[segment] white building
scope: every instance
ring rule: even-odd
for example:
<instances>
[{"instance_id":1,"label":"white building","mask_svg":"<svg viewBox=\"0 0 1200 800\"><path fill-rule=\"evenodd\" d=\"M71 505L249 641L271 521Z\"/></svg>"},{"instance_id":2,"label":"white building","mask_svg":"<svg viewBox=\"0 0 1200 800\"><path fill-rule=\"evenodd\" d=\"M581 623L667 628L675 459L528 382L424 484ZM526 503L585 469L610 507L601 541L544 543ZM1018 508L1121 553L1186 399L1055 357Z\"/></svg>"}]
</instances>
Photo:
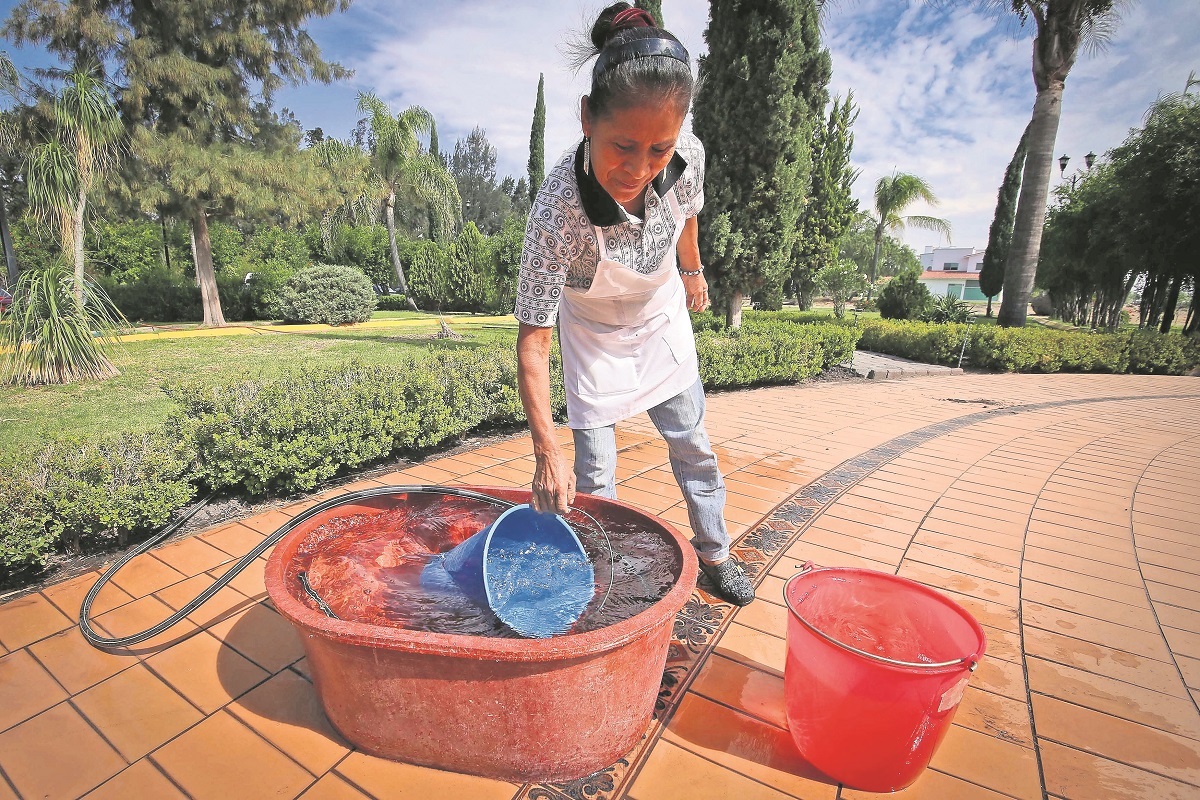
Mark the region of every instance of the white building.
<instances>
[{"instance_id":1,"label":"white building","mask_svg":"<svg viewBox=\"0 0 1200 800\"><path fill-rule=\"evenodd\" d=\"M924 251L919 257L923 272L920 276L920 282L928 287L934 297L949 295L960 299L986 301L986 297L979 288L979 275L985 251L967 247L938 247L926 246Z\"/></svg>"}]
</instances>

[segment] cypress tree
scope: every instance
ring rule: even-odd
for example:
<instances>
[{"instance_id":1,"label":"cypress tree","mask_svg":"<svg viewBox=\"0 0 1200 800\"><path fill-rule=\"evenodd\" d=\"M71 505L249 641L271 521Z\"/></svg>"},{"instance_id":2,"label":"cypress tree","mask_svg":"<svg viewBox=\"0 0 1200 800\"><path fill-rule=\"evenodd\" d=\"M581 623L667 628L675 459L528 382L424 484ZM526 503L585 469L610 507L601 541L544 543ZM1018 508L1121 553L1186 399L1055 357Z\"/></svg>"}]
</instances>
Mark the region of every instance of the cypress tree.
<instances>
[{"instance_id":1,"label":"cypress tree","mask_svg":"<svg viewBox=\"0 0 1200 800\"><path fill-rule=\"evenodd\" d=\"M979 276L981 292L988 298L987 317L992 317L992 299L1003 289L1006 264L1013 234L1017 204L1020 193L1027 148L1028 125L1006 170L1002 185L999 190L997 204L989 232L989 237Z\"/></svg>"},{"instance_id":2,"label":"cypress tree","mask_svg":"<svg viewBox=\"0 0 1200 800\"><path fill-rule=\"evenodd\" d=\"M431 124L429 150L430 154L437 158L444 168L447 167L446 158L440 149L440 145L438 131L436 121L431 118Z\"/></svg>"},{"instance_id":3,"label":"cypress tree","mask_svg":"<svg viewBox=\"0 0 1200 800\"><path fill-rule=\"evenodd\" d=\"M654 18L659 28L665 28L662 18L661 4L661 0L636 0L635 7L648 11Z\"/></svg>"},{"instance_id":4,"label":"cypress tree","mask_svg":"<svg viewBox=\"0 0 1200 800\"><path fill-rule=\"evenodd\" d=\"M544 145L546 121L546 110L544 98L544 74L540 74L530 138L528 169L528 187L530 206L535 201L537 193L545 177L544 150Z\"/></svg>"},{"instance_id":5,"label":"cypress tree","mask_svg":"<svg viewBox=\"0 0 1200 800\"><path fill-rule=\"evenodd\" d=\"M852 198L852 187L860 172L849 165L854 139L851 129L858 116L858 109L854 106L852 93L848 93L844 101L835 97L826 123L814 131L811 191L801 219L799 239L794 251L791 276L799 307L805 309L811 307L815 285L814 276L824 268L837 265L841 241L854 219L859 204Z\"/></svg>"},{"instance_id":6,"label":"cypress tree","mask_svg":"<svg viewBox=\"0 0 1200 800\"><path fill-rule=\"evenodd\" d=\"M831 68L829 52L820 47L819 11L815 0L712 0L706 38L709 51L700 68L702 83L695 103L694 128L707 149L706 206L702 221L701 251L714 297L725 306L728 325L740 327L742 298L771 285L781 286L790 269L800 213L810 186L812 130L823 119Z\"/></svg>"}]
</instances>

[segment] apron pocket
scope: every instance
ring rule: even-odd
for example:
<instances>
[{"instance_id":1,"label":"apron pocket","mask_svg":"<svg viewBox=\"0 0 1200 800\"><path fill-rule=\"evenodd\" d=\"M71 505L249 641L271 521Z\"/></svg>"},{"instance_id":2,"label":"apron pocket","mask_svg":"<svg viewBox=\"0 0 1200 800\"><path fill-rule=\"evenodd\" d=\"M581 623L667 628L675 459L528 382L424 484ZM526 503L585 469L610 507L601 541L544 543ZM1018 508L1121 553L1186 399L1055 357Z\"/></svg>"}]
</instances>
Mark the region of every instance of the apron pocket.
<instances>
[{"instance_id":1,"label":"apron pocket","mask_svg":"<svg viewBox=\"0 0 1200 800\"><path fill-rule=\"evenodd\" d=\"M622 357L605 353L587 363L579 364L577 392L580 397L601 397L626 393L637 390L639 383L635 359L629 356Z\"/></svg>"},{"instance_id":2,"label":"apron pocket","mask_svg":"<svg viewBox=\"0 0 1200 800\"><path fill-rule=\"evenodd\" d=\"M695 341L690 321L690 317L685 313L671 322L664 333L663 337L676 363L681 365L696 359Z\"/></svg>"}]
</instances>

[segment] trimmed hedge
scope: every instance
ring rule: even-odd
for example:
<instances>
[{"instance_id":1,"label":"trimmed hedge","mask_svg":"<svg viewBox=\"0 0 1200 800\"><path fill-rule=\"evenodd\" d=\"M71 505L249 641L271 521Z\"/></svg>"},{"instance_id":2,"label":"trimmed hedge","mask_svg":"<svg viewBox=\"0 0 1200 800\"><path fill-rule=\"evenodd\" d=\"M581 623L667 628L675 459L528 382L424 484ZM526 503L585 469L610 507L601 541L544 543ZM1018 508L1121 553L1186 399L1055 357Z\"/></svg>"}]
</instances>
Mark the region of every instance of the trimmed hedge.
<instances>
[{"instance_id":1,"label":"trimmed hedge","mask_svg":"<svg viewBox=\"0 0 1200 800\"><path fill-rule=\"evenodd\" d=\"M180 409L165 427L145 434L52 442L35 455L16 458L0 470L0 582L15 568L43 566L54 552L95 550L156 527L193 499L201 485L245 495L284 494L309 491L336 475L394 454L424 451L482 427L519 424L526 418L518 395L516 351L511 343L478 348L463 347L402 356L387 366L347 363L336 367L296 370L263 381L181 382L165 389ZM851 356L859 331L852 326L806 325L765 314L749 316L743 330L729 333L709 329L699 314L697 340L701 374L706 387L727 387L801 380ZM552 407L560 418L566 406L557 351L551 355Z\"/></svg>"},{"instance_id":2,"label":"trimmed hedge","mask_svg":"<svg viewBox=\"0 0 1200 800\"><path fill-rule=\"evenodd\" d=\"M1200 364L1200 341L1177 334L1162 335L1155 332L1138 330L1113 333L1060 331L1040 327L1010 328L952 323L942 324L905 321L868 320L861 323L862 337L859 344L862 349L925 362L953 366L957 365L964 337L969 333L964 363L975 368L1008 372L1093 372L1184 375Z\"/></svg>"},{"instance_id":3,"label":"trimmed hedge","mask_svg":"<svg viewBox=\"0 0 1200 800\"><path fill-rule=\"evenodd\" d=\"M158 527L196 495L191 465L195 457L190 438L164 428L144 433L52 441L35 453L0 466L0 577L7 568L29 564L40 565L59 546L77 553L126 541L127 535Z\"/></svg>"}]
</instances>

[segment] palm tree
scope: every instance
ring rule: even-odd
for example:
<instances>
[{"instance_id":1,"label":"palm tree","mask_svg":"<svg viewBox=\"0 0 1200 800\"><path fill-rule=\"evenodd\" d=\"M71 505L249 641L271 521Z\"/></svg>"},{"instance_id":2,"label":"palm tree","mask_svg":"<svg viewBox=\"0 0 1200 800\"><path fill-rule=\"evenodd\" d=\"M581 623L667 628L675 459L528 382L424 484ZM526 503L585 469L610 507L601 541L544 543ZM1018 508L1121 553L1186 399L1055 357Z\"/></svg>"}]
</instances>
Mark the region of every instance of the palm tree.
<instances>
[{"instance_id":1,"label":"palm tree","mask_svg":"<svg viewBox=\"0 0 1200 800\"><path fill-rule=\"evenodd\" d=\"M339 263L333 247L333 235L340 225L359 225L364 219L375 223L378 210L372 198L380 194L380 187L372 179L368 157L360 148L349 142L328 138L318 142L311 147L311 152L319 165L328 172L340 200L338 206L323 213L320 226L324 250L331 263Z\"/></svg>"},{"instance_id":2,"label":"palm tree","mask_svg":"<svg viewBox=\"0 0 1200 800\"><path fill-rule=\"evenodd\" d=\"M907 225L940 233L950 239L951 227L948 221L939 218L917 215L903 216L903 211L917 200L921 200L932 206L936 206L938 201L929 185L920 177L906 173L894 173L889 177L880 178L875 185L875 203L876 221L874 254L871 264L869 292L873 290L878 264L881 256L885 232L902 232Z\"/></svg>"},{"instance_id":3,"label":"palm tree","mask_svg":"<svg viewBox=\"0 0 1200 800\"><path fill-rule=\"evenodd\" d=\"M1031 120L1027 133L1027 154L1009 254L1005 269L1003 297L996 323L1008 327L1024 326L1037 268L1052 170L1053 152L1061 113L1064 82L1082 46L1100 47L1106 42L1119 18L1119 13L1126 0L991 0L996 6L1001 3L1019 16L1022 24L1032 19L1036 29L1033 51L1033 76L1037 92Z\"/></svg>"},{"instance_id":4,"label":"palm tree","mask_svg":"<svg viewBox=\"0 0 1200 800\"><path fill-rule=\"evenodd\" d=\"M0 242L3 248L9 287L15 287L19 277L18 270L7 218L6 199L0 191ZM18 96L20 89L20 75L7 53L0 50L0 92L14 98ZM5 113L0 120L0 153L9 156L16 151L16 135L15 128L9 115Z\"/></svg>"},{"instance_id":5,"label":"palm tree","mask_svg":"<svg viewBox=\"0 0 1200 800\"><path fill-rule=\"evenodd\" d=\"M78 302L83 302L85 257L84 244L87 197L97 178L114 164L123 129L118 111L102 81L95 77L93 70L78 70L68 75L65 86L53 102L52 111L56 130L50 140L32 148L26 159L26 177L31 206L39 217L57 226L64 255L72 253L74 262L74 289Z\"/></svg>"},{"instance_id":6,"label":"palm tree","mask_svg":"<svg viewBox=\"0 0 1200 800\"><path fill-rule=\"evenodd\" d=\"M370 158L378 188L378 198L388 233L391 258L399 291L404 294L410 310L418 310L408 288L397 249L394 212L397 194L429 204L439 227L446 228L448 221L461 219L461 201L454 180L435 156L423 150L418 137L429 133L433 119L431 113L419 106L413 106L395 116L375 94L359 94L359 111L367 113L371 132Z\"/></svg>"}]
</instances>

